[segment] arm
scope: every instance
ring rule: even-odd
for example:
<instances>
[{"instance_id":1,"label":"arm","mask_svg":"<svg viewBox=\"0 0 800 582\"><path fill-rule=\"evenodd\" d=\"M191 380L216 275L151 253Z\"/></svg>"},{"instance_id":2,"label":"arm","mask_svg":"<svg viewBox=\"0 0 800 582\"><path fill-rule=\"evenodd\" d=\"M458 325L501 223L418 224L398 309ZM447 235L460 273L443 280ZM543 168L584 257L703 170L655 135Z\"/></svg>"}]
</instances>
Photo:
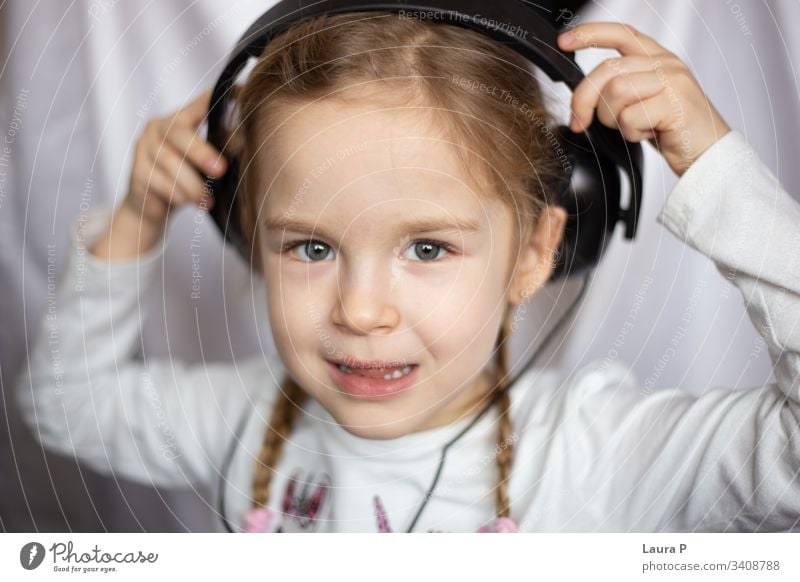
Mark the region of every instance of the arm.
<instances>
[{"instance_id":1,"label":"arm","mask_svg":"<svg viewBox=\"0 0 800 582\"><path fill-rule=\"evenodd\" d=\"M689 245L709 256L741 291L752 322L767 343L777 383L749 390L708 389L698 398L677 389L658 391L648 395L625 370L593 365L578 380L575 389L576 406L590 427L575 427L577 440L587 443L584 453L592 460L588 472L597 478L581 487L587 503L603 497L608 505L608 525L619 519L636 531L778 531L800 526L800 251L800 207L782 188L739 133L731 132L709 149L684 175L668 198L659 220Z\"/></svg>"},{"instance_id":2,"label":"arm","mask_svg":"<svg viewBox=\"0 0 800 582\"><path fill-rule=\"evenodd\" d=\"M18 390L23 414L42 443L58 451L75 456L102 472L119 472L131 478L166 486L184 486L209 481L243 409L254 405L256 386L260 396L270 396L270 366L260 357L238 366L220 363L189 366L177 361L136 361L134 355L139 339L141 321L149 308L139 302L139 289L149 287L161 265L161 247L171 209L193 202L211 206L196 168L216 176L225 171L225 163L214 148L198 137L197 129L208 107L208 91L171 116L151 120L137 143L128 194L112 216L104 212L91 216L82 233L75 228L65 270L32 343L26 368L21 375Z\"/></svg>"},{"instance_id":3,"label":"arm","mask_svg":"<svg viewBox=\"0 0 800 582\"><path fill-rule=\"evenodd\" d=\"M744 531L789 529L800 525L800 206L787 194L740 134L733 132L719 141L701 167L690 168L681 184L670 197L659 219L677 236L713 259L718 269L731 279L741 292L750 318L767 345L777 383L747 391L714 390L687 407L688 418L697 418L695 449L701 452L693 479L688 480L694 493L681 504L673 502L664 519L681 527L704 523L714 529L722 527Z\"/></svg>"},{"instance_id":4,"label":"arm","mask_svg":"<svg viewBox=\"0 0 800 582\"><path fill-rule=\"evenodd\" d=\"M41 443L55 451L74 456L101 473L116 473L138 481L166 487L184 487L205 484L214 477L241 413L247 408L267 406L259 400L270 393L265 384L273 374L279 378L275 362L256 357L236 366L230 363L208 363L191 367L178 361L149 359L146 363L133 359L140 340L140 325L149 307L139 302L140 290L149 286L161 267L161 244L142 255L126 260L108 261L92 255L80 245L75 228L66 268L30 347L27 367L19 377L17 391L23 416ZM94 239L109 225L108 213L91 215L87 228L88 238Z\"/></svg>"},{"instance_id":5,"label":"arm","mask_svg":"<svg viewBox=\"0 0 800 582\"><path fill-rule=\"evenodd\" d=\"M562 48L606 47L618 50L622 57L607 60L588 74L573 93L573 128L587 127L595 113L602 124L617 127L629 141L650 140L681 179L668 199L658 220L692 247L709 256L742 293L749 316L767 344L777 382L754 390L706 390L698 399L677 389L646 395L620 366L593 366L582 375L575 390L575 407L581 411L571 433L592 463L585 473L594 478L583 490L586 504L599 504L606 509L605 526L643 531L662 530L771 530L795 528L800 524L800 317L800 210L737 132L731 132L682 61L646 35L620 23L588 23L558 38Z\"/></svg>"}]
</instances>

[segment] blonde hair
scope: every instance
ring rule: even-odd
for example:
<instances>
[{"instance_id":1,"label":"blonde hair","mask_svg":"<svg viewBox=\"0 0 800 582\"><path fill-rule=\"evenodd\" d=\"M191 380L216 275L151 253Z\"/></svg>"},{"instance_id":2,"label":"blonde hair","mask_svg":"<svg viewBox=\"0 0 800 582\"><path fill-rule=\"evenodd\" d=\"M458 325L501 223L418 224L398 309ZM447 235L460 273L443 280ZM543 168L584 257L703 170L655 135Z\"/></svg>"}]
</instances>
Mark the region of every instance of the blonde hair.
<instances>
[{"instance_id":1,"label":"blonde hair","mask_svg":"<svg viewBox=\"0 0 800 582\"><path fill-rule=\"evenodd\" d=\"M386 12L370 12L321 17L298 24L269 42L237 96L242 187L241 218L243 233L252 249L252 269L262 268L257 225L260 203L255 158L285 108L319 99L348 99L345 89L360 85L359 99L366 94L377 99L400 98L423 108L456 145L465 169L485 195L499 198L513 209L520 222L513 234L516 243L525 239L546 205L548 191L558 175L558 163L543 129L552 125L529 62L512 50L477 32L446 24L427 22ZM306 394L288 374L271 416L257 462L252 494L254 508L268 505L271 479ZM499 398L498 479L495 494L496 517L509 517L508 481L512 462L512 432L509 397L505 393ZM493 398L507 383L507 344L510 313L508 309L497 338L494 386L486 397Z\"/></svg>"}]
</instances>

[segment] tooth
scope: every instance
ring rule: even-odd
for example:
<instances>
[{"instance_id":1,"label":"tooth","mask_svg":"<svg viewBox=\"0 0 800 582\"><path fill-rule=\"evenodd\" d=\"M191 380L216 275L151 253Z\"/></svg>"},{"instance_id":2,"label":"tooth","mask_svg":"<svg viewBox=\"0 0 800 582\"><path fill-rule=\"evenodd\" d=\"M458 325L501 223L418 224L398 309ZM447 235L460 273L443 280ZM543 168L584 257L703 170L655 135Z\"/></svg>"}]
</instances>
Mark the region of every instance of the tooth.
<instances>
[{"instance_id":1,"label":"tooth","mask_svg":"<svg viewBox=\"0 0 800 582\"><path fill-rule=\"evenodd\" d=\"M385 380L397 379L407 374L411 371L411 366L407 366L401 369L397 370L391 373L384 375Z\"/></svg>"},{"instance_id":2,"label":"tooth","mask_svg":"<svg viewBox=\"0 0 800 582\"><path fill-rule=\"evenodd\" d=\"M387 373L382 377L387 380L397 379L406 375L412 370L412 366L408 365L401 369L398 369L391 373ZM354 374L353 369L344 364L339 363L338 368L343 372L349 374Z\"/></svg>"}]
</instances>

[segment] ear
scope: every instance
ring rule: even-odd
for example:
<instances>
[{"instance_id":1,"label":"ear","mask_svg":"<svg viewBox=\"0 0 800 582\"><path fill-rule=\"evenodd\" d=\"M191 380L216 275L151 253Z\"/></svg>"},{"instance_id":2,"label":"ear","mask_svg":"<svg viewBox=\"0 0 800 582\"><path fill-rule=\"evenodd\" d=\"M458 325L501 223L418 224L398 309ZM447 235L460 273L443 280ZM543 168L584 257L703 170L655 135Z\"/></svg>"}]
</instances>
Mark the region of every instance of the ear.
<instances>
[{"instance_id":1,"label":"ear","mask_svg":"<svg viewBox=\"0 0 800 582\"><path fill-rule=\"evenodd\" d=\"M534 295L538 290L552 275L567 218L567 214L564 208L556 206L547 206L540 216L539 220L533 228L527 240L523 241L516 267L510 282L508 300L512 305L518 305L526 301Z\"/></svg>"}]
</instances>

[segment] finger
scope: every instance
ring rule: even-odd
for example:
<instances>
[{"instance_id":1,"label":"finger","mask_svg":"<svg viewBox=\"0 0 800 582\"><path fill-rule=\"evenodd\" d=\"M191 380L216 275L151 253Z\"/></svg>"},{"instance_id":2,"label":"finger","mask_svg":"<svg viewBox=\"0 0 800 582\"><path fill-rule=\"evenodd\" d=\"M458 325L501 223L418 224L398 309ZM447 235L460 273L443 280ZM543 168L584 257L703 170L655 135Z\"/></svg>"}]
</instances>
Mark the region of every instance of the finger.
<instances>
[{"instance_id":1,"label":"finger","mask_svg":"<svg viewBox=\"0 0 800 582\"><path fill-rule=\"evenodd\" d=\"M157 195L153 193L146 193L142 198L129 196L126 196L123 203L127 205L140 219L144 218L154 222L159 222L168 216L170 206L168 202Z\"/></svg>"},{"instance_id":2,"label":"finger","mask_svg":"<svg viewBox=\"0 0 800 582\"><path fill-rule=\"evenodd\" d=\"M180 204L187 199L187 195L182 189L176 179L176 177L158 165L154 165L147 177L147 191L149 195L155 195L170 205L175 206Z\"/></svg>"},{"instance_id":3,"label":"finger","mask_svg":"<svg viewBox=\"0 0 800 582\"><path fill-rule=\"evenodd\" d=\"M590 72L578 85L573 92L572 101L572 110L575 118L583 128L588 127L590 124L602 92L607 84L616 77L628 75L636 72L657 70L663 66L661 59L641 56L628 57L607 59ZM573 130L581 129L573 126Z\"/></svg>"},{"instance_id":4,"label":"finger","mask_svg":"<svg viewBox=\"0 0 800 582\"><path fill-rule=\"evenodd\" d=\"M147 205L147 199L157 198L162 204L168 205L172 203L176 200L176 195L173 191L175 187L173 179L162 169L157 167L154 162L149 161L146 170L135 170L131 178L131 192L135 194L136 203L143 206Z\"/></svg>"},{"instance_id":5,"label":"finger","mask_svg":"<svg viewBox=\"0 0 800 582\"><path fill-rule=\"evenodd\" d=\"M631 55L654 56L670 53L666 49L650 37L645 35L629 25L611 22L596 22L579 25L558 36L558 46L564 50L574 51L585 48L605 48L616 49L623 55Z\"/></svg>"},{"instance_id":6,"label":"finger","mask_svg":"<svg viewBox=\"0 0 800 582\"><path fill-rule=\"evenodd\" d=\"M654 137L657 131L661 130L665 119L670 115L671 106L666 93L662 92L649 99L637 102L623 109L618 116L620 131L627 141L635 142Z\"/></svg>"},{"instance_id":7,"label":"finger","mask_svg":"<svg viewBox=\"0 0 800 582\"><path fill-rule=\"evenodd\" d=\"M180 109L174 114L174 118L182 123L196 127L202 122L208 112L212 90L207 88L191 101Z\"/></svg>"},{"instance_id":8,"label":"finger","mask_svg":"<svg viewBox=\"0 0 800 582\"><path fill-rule=\"evenodd\" d=\"M175 124L166 133L166 141L178 151L183 153L192 164L203 172L213 177L218 177L224 174L227 167L226 161L214 147L197 134L193 129Z\"/></svg>"},{"instance_id":9,"label":"finger","mask_svg":"<svg viewBox=\"0 0 800 582\"><path fill-rule=\"evenodd\" d=\"M178 190L182 195L184 199L189 199L195 201L199 200L204 191L204 183L200 176L194 167L176 151L167 144L159 151L157 156L156 165L168 175L175 183Z\"/></svg>"},{"instance_id":10,"label":"finger","mask_svg":"<svg viewBox=\"0 0 800 582\"><path fill-rule=\"evenodd\" d=\"M597 107L597 115L601 123L610 127L619 127L619 115L625 108L653 97L665 89L663 77L656 72L646 72L634 73L630 75L615 77L606 84L601 93Z\"/></svg>"}]
</instances>

